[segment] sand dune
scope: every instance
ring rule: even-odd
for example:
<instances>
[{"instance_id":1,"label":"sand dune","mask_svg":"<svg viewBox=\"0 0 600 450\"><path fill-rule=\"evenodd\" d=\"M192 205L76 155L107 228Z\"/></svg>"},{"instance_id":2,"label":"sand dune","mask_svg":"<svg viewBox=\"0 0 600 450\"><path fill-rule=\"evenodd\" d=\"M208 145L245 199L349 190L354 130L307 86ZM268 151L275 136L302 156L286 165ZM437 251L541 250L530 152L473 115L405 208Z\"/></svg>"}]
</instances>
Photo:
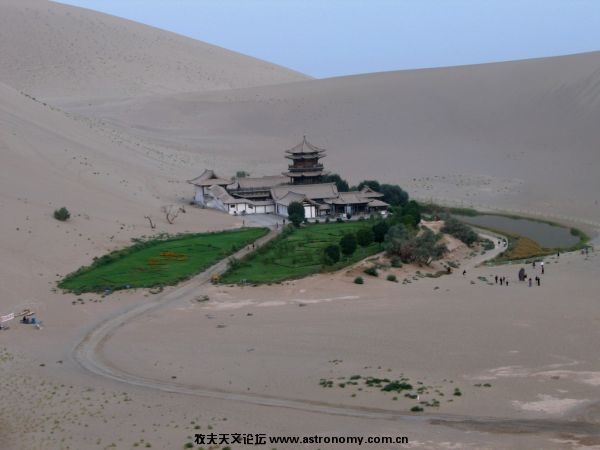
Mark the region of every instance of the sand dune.
<instances>
[{"instance_id":1,"label":"sand dune","mask_svg":"<svg viewBox=\"0 0 600 450\"><path fill-rule=\"evenodd\" d=\"M142 147L112 139L102 129L91 129L87 123L73 119L47 105L31 99L0 83L0 165L2 172L0 179L0 205L3 211L0 247L4 259L0 282L0 294L3 310L36 298L43 298L52 286L57 274L66 274L98 254L127 243L131 237L162 231L173 232L194 229L228 227L237 222L224 215L192 208L171 227L167 225L160 211L161 206L181 202L188 190L188 185L172 173L173 167L169 161L177 159L174 155L153 153ZM67 206L74 216L68 223L60 223L52 217L53 210L62 206ZM150 229L144 215L152 216L157 224L157 230Z\"/></svg>"},{"instance_id":2,"label":"sand dune","mask_svg":"<svg viewBox=\"0 0 600 450\"><path fill-rule=\"evenodd\" d=\"M211 45L137 23L96 12L43 0L1 0L0 5L0 80L19 90L44 99L67 97L73 99L119 98L160 93L227 89L302 80L308 77L291 70Z\"/></svg>"},{"instance_id":3,"label":"sand dune","mask_svg":"<svg viewBox=\"0 0 600 450\"><path fill-rule=\"evenodd\" d=\"M230 171L243 168L257 174L278 173L283 168L282 149L292 145L306 133L314 143L330 149L324 164L355 182L363 178L374 178L389 182L398 182L421 198L444 199L467 205L490 206L503 209L536 211L557 216L574 216L597 222L600 216L597 193L600 189L598 152L600 112L600 52L561 57L450 68L381 73L203 94L168 95L105 104L97 107L73 109L79 113L100 119L148 141L161 141L163 145L205 155L220 155L214 162L217 169Z\"/></svg>"}]
</instances>

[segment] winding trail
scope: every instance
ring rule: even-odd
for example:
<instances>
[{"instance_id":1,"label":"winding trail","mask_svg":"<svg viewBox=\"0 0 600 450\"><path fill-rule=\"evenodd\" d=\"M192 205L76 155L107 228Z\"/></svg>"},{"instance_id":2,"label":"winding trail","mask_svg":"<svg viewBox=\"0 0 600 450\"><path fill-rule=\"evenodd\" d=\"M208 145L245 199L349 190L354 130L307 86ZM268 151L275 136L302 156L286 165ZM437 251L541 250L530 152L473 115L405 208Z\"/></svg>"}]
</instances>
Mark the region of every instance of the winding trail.
<instances>
[{"instance_id":1,"label":"winding trail","mask_svg":"<svg viewBox=\"0 0 600 450\"><path fill-rule=\"evenodd\" d=\"M141 315L165 306L172 302L190 299L197 295L198 289L209 282L212 274L224 272L227 268L227 258L206 270L174 290L154 297L149 301L118 311L92 329L74 348L72 356L79 365L93 374L127 384L166 392L177 393L227 401L232 401L268 407L275 407L315 413L376 420L386 420L449 426L456 429L500 433L562 433L595 436L600 436L600 427L597 422L598 406L592 405L576 420L532 419L519 419L441 414L413 414L392 410L362 407L258 394L235 392L148 378L121 370L103 356L103 347L118 329ZM498 236L485 236L495 243L496 248L466 262L461 268L473 268L485 261L493 258L505 248L496 244ZM277 235L279 231L273 230L255 242L257 246L263 245ZM239 258L250 252L245 248L232 256Z\"/></svg>"}]
</instances>

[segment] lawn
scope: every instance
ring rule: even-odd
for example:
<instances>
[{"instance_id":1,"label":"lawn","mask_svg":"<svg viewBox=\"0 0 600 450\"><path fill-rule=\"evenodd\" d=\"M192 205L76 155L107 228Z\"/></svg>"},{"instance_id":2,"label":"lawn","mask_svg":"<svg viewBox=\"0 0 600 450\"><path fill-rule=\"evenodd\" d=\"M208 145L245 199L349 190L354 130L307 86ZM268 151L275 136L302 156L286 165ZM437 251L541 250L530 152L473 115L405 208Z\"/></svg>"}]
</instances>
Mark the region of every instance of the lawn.
<instances>
[{"instance_id":1,"label":"lawn","mask_svg":"<svg viewBox=\"0 0 600 450\"><path fill-rule=\"evenodd\" d=\"M338 244L342 235L349 232L354 233L361 228L371 227L374 222L368 221L352 221L352 222L306 225L286 235L277 238L236 264L220 278L222 283L239 283L243 281L250 283L258 283L277 282L282 280L299 278L327 270L334 270L347 266L382 250L379 244L374 243L366 247L358 247L355 253L349 258L344 257L336 264L332 266L323 266L322 260L324 248L332 244Z\"/></svg>"},{"instance_id":2,"label":"lawn","mask_svg":"<svg viewBox=\"0 0 600 450\"><path fill-rule=\"evenodd\" d=\"M103 292L108 289L113 290L132 288L144 288L176 284L204 270L269 232L267 228L245 228L238 230L209 233L180 235L175 237L162 238L141 242L126 248L95 259L92 265L84 267L66 276L57 286L62 289L75 292Z\"/></svg>"}]
</instances>

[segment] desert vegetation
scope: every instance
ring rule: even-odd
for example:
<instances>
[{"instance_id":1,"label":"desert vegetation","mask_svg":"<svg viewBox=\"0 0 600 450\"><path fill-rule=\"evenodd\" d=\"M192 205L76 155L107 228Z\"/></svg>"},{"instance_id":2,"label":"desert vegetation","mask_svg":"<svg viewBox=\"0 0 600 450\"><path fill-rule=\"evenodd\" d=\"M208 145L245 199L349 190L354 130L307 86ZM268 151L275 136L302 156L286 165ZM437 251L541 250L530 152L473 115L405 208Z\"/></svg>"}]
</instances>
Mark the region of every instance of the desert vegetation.
<instances>
[{"instance_id":1,"label":"desert vegetation","mask_svg":"<svg viewBox=\"0 0 600 450\"><path fill-rule=\"evenodd\" d=\"M237 267L231 269L220 278L222 283L238 283L243 280L249 283L259 283L276 282L288 279L299 278L323 271L335 270L347 266L376 253L382 251L382 247L377 241L364 246L357 245L356 235L358 231L366 228L370 229L380 222L372 221L353 221L340 223L336 222L305 225L299 228L293 226L287 227L281 235L245 258Z\"/></svg>"},{"instance_id":2,"label":"desert vegetation","mask_svg":"<svg viewBox=\"0 0 600 450\"><path fill-rule=\"evenodd\" d=\"M70 213L67 208L63 206L63 207L59 208L54 211L53 216L56 220L63 221L67 221L70 217Z\"/></svg>"},{"instance_id":3,"label":"desert vegetation","mask_svg":"<svg viewBox=\"0 0 600 450\"><path fill-rule=\"evenodd\" d=\"M335 378L321 378L318 383L322 388L329 389L337 388L349 391L352 398L356 398L358 394L363 395L382 395L393 401L399 401L413 412L421 412L428 408L441 408L442 402L449 403L454 401L456 397L461 397L463 394L459 387L455 386L452 380L445 379L440 383L430 385L418 380L414 381L402 373L396 378L390 378L386 376L368 376L356 374L349 376L343 376Z\"/></svg>"},{"instance_id":4,"label":"desert vegetation","mask_svg":"<svg viewBox=\"0 0 600 450\"><path fill-rule=\"evenodd\" d=\"M245 228L240 230L172 236L162 236L144 241L138 241L134 245L94 259L93 263L66 276L58 285L61 289L74 292L101 292L133 288L148 288L175 284L200 272L269 232L267 228Z\"/></svg>"}]
</instances>

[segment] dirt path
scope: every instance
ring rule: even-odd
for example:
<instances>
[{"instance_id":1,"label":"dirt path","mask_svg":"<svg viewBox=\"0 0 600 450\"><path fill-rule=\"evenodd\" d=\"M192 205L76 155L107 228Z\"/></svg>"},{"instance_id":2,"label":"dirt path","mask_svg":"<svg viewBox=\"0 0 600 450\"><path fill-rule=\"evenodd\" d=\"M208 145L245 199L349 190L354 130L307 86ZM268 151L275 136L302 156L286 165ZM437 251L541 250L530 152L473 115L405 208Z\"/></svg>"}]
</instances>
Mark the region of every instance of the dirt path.
<instances>
[{"instance_id":1,"label":"dirt path","mask_svg":"<svg viewBox=\"0 0 600 450\"><path fill-rule=\"evenodd\" d=\"M119 328L137 317L175 301L190 299L198 293L198 289L210 281L211 274L222 273L227 269L227 258L195 277L176 289L147 301L116 313L96 326L74 349L73 358L84 368L93 374L131 385L162 391L271 407L285 408L316 413L369 419L427 423L474 431L504 433L543 433L547 432L577 434L600 436L600 427L595 423L586 420L576 421L571 420L535 419L526 420L518 419L440 414L413 414L391 410L361 407L257 394L244 393L187 385L171 381L161 381L126 372L118 368L103 356L103 346ZM469 261L464 267L473 268L485 261L494 257L505 248L497 244L498 236L485 236L495 243L494 249ZM257 241L257 245L262 245L277 235L277 231L273 230ZM233 255L238 258L242 257L250 251L246 248Z\"/></svg>"}]
</instances>

